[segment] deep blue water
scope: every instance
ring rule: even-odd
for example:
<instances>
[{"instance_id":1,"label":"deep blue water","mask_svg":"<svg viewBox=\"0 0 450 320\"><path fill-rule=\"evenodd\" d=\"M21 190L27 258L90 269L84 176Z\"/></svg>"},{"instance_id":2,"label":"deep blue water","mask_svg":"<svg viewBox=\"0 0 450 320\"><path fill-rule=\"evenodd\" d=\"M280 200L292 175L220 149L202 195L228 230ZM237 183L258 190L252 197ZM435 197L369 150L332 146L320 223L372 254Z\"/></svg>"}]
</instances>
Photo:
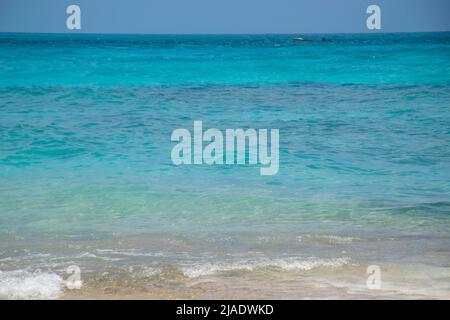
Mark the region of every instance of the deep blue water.
<instances>
[{"instance_id":1,"label":"deep blue water","mask_svg":"<svg viewBox=\"0 0 450 320\"><path fill-rule=\"evenodd\" d=\"M24 256L50 252L53 256L74 258L78 253L60 247L49 249L48 241L112 241L105 247L116 250L115 242L135 236L182 240L190 246L184 260L165 242L141 242L133 249L162 252L170 256L163 263L182 264L200 255L205 259L221 260L217 252L246 258L248 252L260 252L268 257L316 256L320 258L339 257L340 253L316 244L299 249L293 239L307 235L367 239L414 239L418 244L373 246L370 251L375 259L448 265L450 234L450 33L421 34L325 35L331 42L294 43L289 35L196 36L0 35L0 220L1 258L19 257L11 263L4 263L4 269L28 268L32 264ZM171 161L171 132L178 127L192 129L194 120L202 120L205 128L278 128L280 132L280 170L276 176L260 176L258 166L174 166ZM351 259L367 258L363 240L360 248L348 253Z\"/></svg>"}]
</instances>

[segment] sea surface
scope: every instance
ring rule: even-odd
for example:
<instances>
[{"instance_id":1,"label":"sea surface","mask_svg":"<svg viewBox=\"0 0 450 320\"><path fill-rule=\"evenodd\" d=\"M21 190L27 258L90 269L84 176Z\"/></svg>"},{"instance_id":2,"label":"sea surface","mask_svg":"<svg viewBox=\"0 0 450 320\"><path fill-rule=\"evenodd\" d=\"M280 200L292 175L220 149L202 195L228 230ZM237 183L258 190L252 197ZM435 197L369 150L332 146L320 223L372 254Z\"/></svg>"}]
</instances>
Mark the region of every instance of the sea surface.
<instances>
[{"instance_id":1,"label":"sea surface","mask_svg":"<svg viewBox=\"0 0 450 320\"><path fill-rule=\"evenodd\" d=\"M312 39L328 38L330 42L293 43L294 35L61 35L0 33L0 298L190 298L450 298L450 33L310 35ZM192 131L194 120L203 120L203 128L275 128L280 130L280 169L276 176L260 176L259 165L174 165L171 160L171 132L179 127ZM366 268L372 264L381 267L381 289L368 290ZM66 285L74 269L68 266L77 266L81 272L82 289L72 291Z\"/></svg>"}]
</instances>

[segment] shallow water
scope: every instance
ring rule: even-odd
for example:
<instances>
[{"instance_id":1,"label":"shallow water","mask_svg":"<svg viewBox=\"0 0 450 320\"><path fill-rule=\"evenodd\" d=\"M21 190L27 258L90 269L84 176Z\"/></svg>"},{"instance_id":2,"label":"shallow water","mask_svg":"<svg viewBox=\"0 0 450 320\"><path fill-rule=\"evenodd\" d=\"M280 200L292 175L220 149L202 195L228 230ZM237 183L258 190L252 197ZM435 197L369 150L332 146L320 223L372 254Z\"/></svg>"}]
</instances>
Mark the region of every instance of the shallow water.
<instances>
[{"instance_id":1,"label":"shallow water","mask_svg":"<svg viewBox=\"0 0 450 320\"><path fill-rule=\"evenodd\" d=\"M12 298L52 298L75 295L63 288L66 267L78 264L84 278L94 279L106 272L119 275L117 279L174 272L167 277L207 278L217 288L225 286L221 272L234 272L243 279L269 267L271 282L307 277L306 288L316 297L315 286L323 281L331 283L316 295L348 297L353 271L358 269L357 298L373 292L364 292L367 266L373 264L409 272L394 272L388 286L394 296L417 294L443 298L450 283L450 160L450 33L425 34L359 35L327 35L333 42L301 44L291 42L292 36L87 36L0 34L0 296ZM193 129L193 120L202 120L204 128L280 128L280 172L274 176L260 176L259 166L174 166L170 160L172 131L177 128ZM104 284L89 279L77 296L103 294ZM153 284L143 291L129 281L129 296L152 296ZM186 286L184 280L169 292L163 290L158 297L183 296ZM250 297L245 292L255 285L251 280L246 288L229 288L229 297ZM307 298L308 294L292 288L285 297ZM278 291L270 292L270 284L261 291L262 296L276 297ZM345 281L339 282L339 271L350 268ZM214 290L206 290L194 297L213 297ZM397 281L398 288L410 280L409 291L394 290ZM433 277L428 270L440 270L440 276ZM314 278L309 271L318 270Z\"/></svg>"}]
</instances>

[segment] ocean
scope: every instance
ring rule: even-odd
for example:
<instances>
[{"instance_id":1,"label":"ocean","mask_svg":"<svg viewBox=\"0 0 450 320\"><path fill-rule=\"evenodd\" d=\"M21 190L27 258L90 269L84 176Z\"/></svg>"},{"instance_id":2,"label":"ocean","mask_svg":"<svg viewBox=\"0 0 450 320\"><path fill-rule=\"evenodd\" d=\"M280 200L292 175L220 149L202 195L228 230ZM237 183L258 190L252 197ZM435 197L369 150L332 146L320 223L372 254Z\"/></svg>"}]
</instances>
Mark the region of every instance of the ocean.
<instances>
[{"instance_id":1,"label":"ocean","mask_svg":"<svg viewBox=\"0 0 450 320\"><path fill-rule=\"evenodd\" d=\"M348 298L450 298L450 33L352 34L309 35L315 39L328 38L330 42L293 43L293 35L65 35L0 33L0 297L9 299L48 298ZM197 119L207 128L277 128L280 134L279 173L261 177L258 165L173 165L171 133L178 128L192 129ZM368 266L378 266L381 271L381 286L377 291L368 287ZM66 285L73 273L69 266L80 268L81 289L71 289Z\"/></svg>"}]
</instances>

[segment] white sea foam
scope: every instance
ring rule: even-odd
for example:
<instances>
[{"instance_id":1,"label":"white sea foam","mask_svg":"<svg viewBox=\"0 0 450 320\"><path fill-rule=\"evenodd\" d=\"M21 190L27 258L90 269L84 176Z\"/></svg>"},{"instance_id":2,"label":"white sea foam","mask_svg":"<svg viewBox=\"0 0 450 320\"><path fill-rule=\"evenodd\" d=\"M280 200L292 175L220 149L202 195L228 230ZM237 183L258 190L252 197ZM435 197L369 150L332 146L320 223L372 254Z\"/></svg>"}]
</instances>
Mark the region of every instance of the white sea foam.
<instances>
[{"instance_id":1,"label":"white sea foam","mask_svg":"<svg viewBox=\"0 0 450 320\"><path fill-rule=\"evenodd\" d=\"M298 236L297 238L300 242L306 239L310 240L314 240L325 243L332 244L350 244L356 240L359 240L359 238L351 237L347 237L331 235L306 235L302 236Z\"/></svg>"},{"instance_id":2,"label":"white sea foam","mask_svg":"<svg viewBox=\"0 0 450 320\"><path fill-rule=\"evenodd\" d=\"M17 270L15 271L10 271L4 272L0 271L0 298L5 299L56 299L62 295L64 282L60 276L52 273L33 273L21 270Z\"/></svg>"},{"instance_id":3,"label":"white sea foam","mask_svg":"<svg viewBox=\"0 0 450 320\"><path fill-rule=\"evenodd\" d=\"M331 267L333 268L340 267L346 264L350 261L350 257L340 257L342 258L326 259L307 258L305 259L291 258L283 259L248 261L243 262L223 263L214 264L206 263L182 268L183 273L187 276L191 278L222 272L239 270L248 271L252 271L256 269L272 267L290 271L293 270L309 270L320 267Z\"/></svg>"},{"instance_id":4,"label":"white sea foam","mask_svg":"<svg viewBox=\"0 0 450 320\"><path fill-rule=\"evenodd\" d=\"M135 249L122 250L120 249L112 250L114 249L97 249L96 252L100 254L107 254L118 255L136 257L160 257L164 256L164 253L160 252L142 252L141 250Z\"/></svg>"},{"instance_id":5,"label":"white sea foam","mask_svg":"<svg viewBox=\"0 0 450 320\"><path fill-rule=\"evenodd\" d=\"M114 258L106 256L99 256L89 252L85 252L80 254L76 256L74 257L78 259L88 258L92 258L107 261L119 261L123 259L118 258Z\"/></svg>"}]
</instances>

